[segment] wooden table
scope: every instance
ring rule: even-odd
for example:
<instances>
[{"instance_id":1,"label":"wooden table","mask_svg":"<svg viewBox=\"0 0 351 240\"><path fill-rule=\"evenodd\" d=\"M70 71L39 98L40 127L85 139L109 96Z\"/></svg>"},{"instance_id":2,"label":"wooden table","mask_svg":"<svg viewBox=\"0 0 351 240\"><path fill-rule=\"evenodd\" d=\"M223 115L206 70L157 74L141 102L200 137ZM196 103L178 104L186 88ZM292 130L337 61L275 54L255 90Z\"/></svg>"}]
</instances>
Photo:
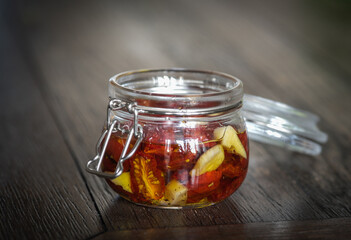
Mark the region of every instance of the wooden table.
<instances>
[{"instance_id":1,"label":"wooden table","mask_svg":"<svg viewBox=\"0 0 351 240\"><path fill-rule=\"evenodd\" d=\"M351 52L350 3L346 1L168 1L147 1L7 1L1 1L0 39L1 43L0 122L0 154L1 158L0 193L0 239L107 239L111 238L140 239L173 239L316 238L351 238L351 107ZM161 67L181 67L222 71L236 76L243 80L246 92L276 100L314 112L321 116L320 128L329 134L329 140L317 158L250 141L250 165L248 175L242 187L228 199L212 207L192 210L160 210L136 206L120 198L106 185L104 180L85 172L86 161L93 156L95 145L105 119L105 109L107 102L107 79L116 73L132 69Z\"/></svg>"}]
</instances>

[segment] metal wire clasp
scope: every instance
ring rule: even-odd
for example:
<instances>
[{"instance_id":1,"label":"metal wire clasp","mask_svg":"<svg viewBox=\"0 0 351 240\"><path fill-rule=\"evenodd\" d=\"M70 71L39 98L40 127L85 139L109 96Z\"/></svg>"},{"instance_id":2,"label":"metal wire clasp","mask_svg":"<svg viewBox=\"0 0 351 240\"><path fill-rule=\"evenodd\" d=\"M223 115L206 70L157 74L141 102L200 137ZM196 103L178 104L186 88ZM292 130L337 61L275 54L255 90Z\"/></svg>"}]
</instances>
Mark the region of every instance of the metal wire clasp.
<instances>
[{"instance_id":1,"label":"metal wire clasp","mask_svg":"<svg viewBox=\"0 0 351 240\"><path fill-rule=\"evenodd\" d=\"M127 103L117 99L112 99L109 103L107 109L107 128L102 134L97 143L96 148L96 156L91 160L87 162L86 170L91 173L102 177L109 178L115 178L119 176L123 173L123 162L132 157L138 148L142 140L143 136L143 130L142 126L138 122L138 111L136 103ZM124 147L118 162L116 169L114 173L109 173L101 171L101 166L104 155L109 141L112 133L117 131L121 131L121 133L129 133ZM111 116L112 111L116 111L124 108L134 115L134 120L133 126L130 130L125 128L121 127L117 119L112 119ZM129 146L133 136L137 139L133 147L129 153L127 153Z\"/></svg>"}]
</instances>

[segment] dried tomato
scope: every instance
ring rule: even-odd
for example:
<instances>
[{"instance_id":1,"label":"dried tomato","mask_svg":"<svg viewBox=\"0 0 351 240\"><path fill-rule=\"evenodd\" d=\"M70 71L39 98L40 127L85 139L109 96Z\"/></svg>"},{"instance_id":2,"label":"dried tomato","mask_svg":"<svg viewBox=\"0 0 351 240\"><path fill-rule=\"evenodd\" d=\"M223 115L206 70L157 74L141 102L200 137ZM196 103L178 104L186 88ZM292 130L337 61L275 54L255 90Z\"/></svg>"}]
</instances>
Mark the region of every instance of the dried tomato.
<instances>
[{"instance_id":1,"label":"dried tomato","mask_svg":"<svg viewBox=\"0 0 351 240\"><path fill-rule=\"evenodd\" d=\"M121 154L123 150L125 143L125 139L119 138L115 136L112 135L110 139L106 149L105 158L103 162L103 165L107 168L102 170L107 171L115 171L116 165L116 164L119 160ZM126 172L130 170L130 161L128 160L123 163L123 168L125 173ZM111 162L111 160L115 162L115 163Z\"/></svg>"},{"instance_id":2,"label":"dried tomato","mask_svg":"<svg viewBox=\"0 0 351 240\"><path fill-rule=\"evenodd\" d=\"M217 170L205 173L199 176L192 177L189 175L189 171L184 169L179 169L172 175L172 179L175 179L188 187L188 198L187 202L192 203L196 203L203 199L212 193L219 185L222 174L221 170Z\"/></svg>"},{"instance_id":3,"label":"dried tomato","mask_svg":"<svg viewBox=\"0 0 351 240\"><path fill-rule=\"evenodd\" d=\"M165 147L165 145L153 144L146 144L144 148L144 152L148 154L153 154L162 156L166 154L167 154L167 150ZM168 151L172 151L170 150L168 150Z\"/></svg>"},{"instance_id":4,"label":"dried tomato","mask_svg":"<svg viewBox=\"0 0 351 240\"><path fill-rule=\"evenodd\" d=\"M221 179L220 185L218 188L209 195L208 196L208 200L213 202L217 202L222 200L228 197L240 186L244 179L245 175L242 176L238 178L232 179L227 178L222 180Z\"/></svg>"},{"instance_id":5,"label":"dried tomato","mask_svg":"<svg viewBox=\"0 0 351 240\"><path fill-rule=\"evenodd\" d=\"M144 153L153 155L157 160L159 169L165 170L175 170L181 168L187 168L187 169L192 167L195 159L199 154L192 152L196 150L190 148L189 144L180 145L176 144L161 145L157 144L146 144L143 149Z\"/></svg>"},{"instance_id":6,"label":"dried tomato","mask_svg":"<svg viewBox=\"0 0 351 240\"><path fill-rule=\"evenodd\" d=\"M105 156L102 163L102 170L105 171L114 172L116 168L117 162L112 159L108 156Z\"/></svg>"},{"instance_id":7,"label":"dried tomato","mask_svg":"<svg viewBox=\"0 0 351 240\"><path fill-rule=\"evenodd\" d=\"M179 168L187 169L191 168L194 164L194 159L196 158L196 154L195 154L191 152L184 153L176 152L177 153L172 153L170 157L170 161L168 164L168 169L172 170L181 169Z\"/></svg>"},{"instance_id":8,"label":"dried tomato","mask_svg":"<svg viewBox=\"0 0 351 240\"><path fill-rule=\"evenodd\" d=\"M125 140L121 138L115 137L117 136L112 135L108 143L106 150L106 155L111 158L115 160L117 162L119 159L125 144Z\"/></svg>"},{"instance_id":9,"label":"dried tomato","mask_svg":"<svg viewBox=\"0 0 351 240\"><path fill-rule=\"evenodd\" d=\"M191 169L195 163L196 158L199 155L194 147L193 149L189 143L190 142L183 142L182 144L178 145L177 144L173 145L172 146L173 151L167 156L165 156L165 160L167 160L167 167L169 170L186 169Z\"/></svg>"},{"instance_id":10,"label":"dried tomato","mask_svg":"<svg viewBox=\"0 0 351 240\"><path fill-rule=\"evenodd\" d=\"M188 203L197 203L204 199L205 198L209 195L212 193L210 192L203 194L199 194L195 192L191 191L188 191L187 202Z\"/></svg>"},{"instance_id":11,"label":"dried tomato","mask_svg":"<svg viewBox=\"0 0 351 240\"><path fill-rule=\"evenodd\" d=\"M189 180L189 171L185 169L180 169L176 171L175 171L172 176L172 179L176 180L183 184L183 185L187 185Z\"/></svg>"},{"instance_id":12,"label":"dried tomato","mask_svg":"<svg viewBox=\"0 0 351 240\"><path fill-rule=\"evenodd\" d=\"M247 170L248 166L248 159L242 158L240 158L240 161L242 169L243 169Z\"/></svg>"},{"instance_id":13,"label":"dried tomato","mask_svg":"<svg viewBox=\"0 0 351 240\"><path fill-rule=\"evenodd\" d=\"M196 176L190 177L188 184L188 188L191 193L191 191L193 192L202 194L213 190L219 186L220 180L222 176L222 171L220 170L217 170L213 171L207 172L199 176Z\"/></svg>"},{"instance_id":14,"label":"dried tomato","mask_svg":"<svg viewBox=\"0 0 351 240\"><path fill-rule=\"evenodd\" d=\"M234 165L230 163L223 163L221 166L221 171L222 169L223 176L230 178L240 177L243 173L243 169L242 169L241 165Z\"/></svg>"},{"instance_id":15,"label":"dried tomato","mask_svg":"<svg viewBox=\"0 0 351 240\"><path fill-rule=\"evenodd\" d=\"M145 199L150 200L157 200L163 197L165 188L165 183L164 179L163 174L158 168L157 170L157 164L155 159L147 155L142 156L138 154L133 159L131 163L131 173L132 191Z\"/></svg>"}]
</instances>

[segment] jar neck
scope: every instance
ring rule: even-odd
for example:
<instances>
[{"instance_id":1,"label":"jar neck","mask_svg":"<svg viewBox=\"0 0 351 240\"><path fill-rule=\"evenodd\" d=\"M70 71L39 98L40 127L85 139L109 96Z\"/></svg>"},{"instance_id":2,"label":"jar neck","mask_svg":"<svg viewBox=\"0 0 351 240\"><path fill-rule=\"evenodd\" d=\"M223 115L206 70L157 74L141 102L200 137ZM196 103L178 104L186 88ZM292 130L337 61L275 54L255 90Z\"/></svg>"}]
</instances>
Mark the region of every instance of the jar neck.
<instances>
[{"instance_id":1,"label":"jar neck","mask_svg":"<svg viewBox=\"0 0 351 240\"><path fill-rule=\"evenodd\" d=\"M139 111L138 117L139 121L144 122L179 122L183 121L204 122L222 121L224 122L229 121L235 118L241 117L242 104L241 104L236 108L232 108L226 111L214 113L198 115L191 116L179 115L152 114L140 113ZM122 110L113 111L113 117L123 120L134 120L134 115L128 111Z\"/></svg>"}]
</instances>

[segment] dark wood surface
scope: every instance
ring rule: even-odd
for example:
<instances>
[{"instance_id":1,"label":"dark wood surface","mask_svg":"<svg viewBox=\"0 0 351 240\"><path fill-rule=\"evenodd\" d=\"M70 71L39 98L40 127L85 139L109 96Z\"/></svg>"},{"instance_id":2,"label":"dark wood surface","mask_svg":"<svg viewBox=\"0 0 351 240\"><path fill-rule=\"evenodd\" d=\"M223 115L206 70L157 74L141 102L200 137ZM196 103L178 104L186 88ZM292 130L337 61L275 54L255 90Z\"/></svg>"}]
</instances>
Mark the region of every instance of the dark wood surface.
<instances>
[{"instance_id":1,"label":"dark wood surface","mask_svg":"<svg viewBox=\"0 0 351 240\"><path fill-rule=\"evenodd\" d=\"M350 238L351 194L351 81L351 17L348 13L351 7L348 1L259 1L61 1L57 2L39 1L1 1L1 73L0 104L2 108L0 122L1 130L0 147L1 153L0 192L1 238L74 238L83 239L97 237L97 239L122 238L175 238L189 239L221 237L228 240L233 236L240 238ZM212 207L192 210L160 210L136 206L120 198L99 178L84 172L85 164L94 154L95 145L104 122L107 99L107 79L116 73L134 68L179 67L206 69L226 72L244 80L245 92L276 100L317 113L322 118L320 126L330 137L320 156L312 157L250 141L250 162L248 175L242 187L228 199Z\"/></svg>"},{"instance_id":2,"label":"dark wood surface","mask_svg":"<svg viewBox=\"0 0 351 240\"><path fill-rule=\"evenodd\" d=\"M173 228L157 229L153 228L144 230L116 231L103 234L96 237L95 240L114 239L133 239L137 240L142 239L151 239L155 240L172 239L248 239L290 239L294 238L309 239L342 239L351 234L351 222L350 218L340 218L338 219L331 219L316 221L298 221L276 222L264 222L228 225L218 225L206 227L206 231L203 227L187 227Z\"/></svg>"}]
</instances>

